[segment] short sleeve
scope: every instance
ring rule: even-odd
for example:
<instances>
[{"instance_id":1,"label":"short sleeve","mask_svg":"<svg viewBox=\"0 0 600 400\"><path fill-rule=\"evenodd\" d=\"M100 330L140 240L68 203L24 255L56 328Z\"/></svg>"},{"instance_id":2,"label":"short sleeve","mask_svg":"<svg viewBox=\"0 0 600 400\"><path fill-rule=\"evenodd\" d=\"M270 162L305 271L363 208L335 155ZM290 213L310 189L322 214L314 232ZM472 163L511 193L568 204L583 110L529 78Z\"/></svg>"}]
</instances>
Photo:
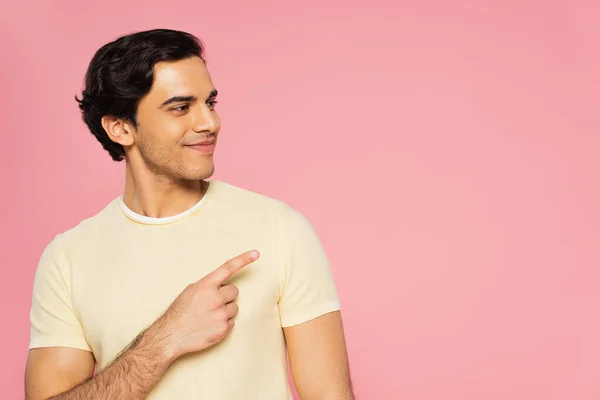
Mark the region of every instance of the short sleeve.
<instances>
[{"instance_id":1,"label":"short sleeve","mask_svg":"<svg viewBox=\"0 0 600 400\"><path fill-rule=\"evenodd\" d=\"M91 351L90 347L86 340L81 324L76 315L72 300L70 285L70 275L66 257L59 249L59 235L46 247L39 261L34 280L32 302L30 313L30 339L29 348L52 347L68 347Z\"/></svg>"},{"instance_id":2,"label":"short sleeve","mask_svg":"<svg viewBox=\"0 0 600 400\"><path fill-rule=\"evenodd\" d=\"M321 243L312 225L302 214L281 201L278 216L278 239L280 259L280 289L279 310L282 328L300 324L330 312L341 309L332 273L328 259Z\"/></svg>"}]
</instances>

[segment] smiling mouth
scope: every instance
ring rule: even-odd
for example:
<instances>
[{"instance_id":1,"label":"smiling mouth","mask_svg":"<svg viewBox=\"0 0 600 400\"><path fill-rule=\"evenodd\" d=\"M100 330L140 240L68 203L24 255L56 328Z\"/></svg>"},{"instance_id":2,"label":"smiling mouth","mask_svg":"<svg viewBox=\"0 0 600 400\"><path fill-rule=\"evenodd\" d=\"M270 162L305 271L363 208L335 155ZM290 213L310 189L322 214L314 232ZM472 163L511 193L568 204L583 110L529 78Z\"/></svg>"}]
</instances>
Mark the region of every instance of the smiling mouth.
<instances>
[{"instance_id":1,"label":"smiling mouth","mask_svg":"<svg viewBox=\"0 0 600 400\"><path fill-rule=\"evenodd\" d=\"M200 142L187 145L188 146L193 146L206 145L210 145L215 143L216 139L208 139L210 140L205 140Z\"/></svg>"},{"instance_id":2,"label":"smiling mouth","mask_svg":"<svg viewBox=\"0 0 600 400\"><path fill-rule=\"evenodd\" d=\"M213 140L211 141L207 141L196 144L190 145L189 145L184 146L193 150L202 154L208 155L213 153L215 148L215 141Z\"/></svg>"}]
</instances>

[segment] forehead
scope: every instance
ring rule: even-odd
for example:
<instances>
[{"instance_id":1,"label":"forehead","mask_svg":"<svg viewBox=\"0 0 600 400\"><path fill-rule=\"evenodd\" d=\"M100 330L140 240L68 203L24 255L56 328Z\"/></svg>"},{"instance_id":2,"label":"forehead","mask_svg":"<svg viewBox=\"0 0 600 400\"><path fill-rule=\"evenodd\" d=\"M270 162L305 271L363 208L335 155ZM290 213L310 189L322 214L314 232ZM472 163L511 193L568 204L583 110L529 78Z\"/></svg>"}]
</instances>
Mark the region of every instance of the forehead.
<instances>
[{"instance_id":1,"label":"forehead","mask_svg":"<svg viewBox=\"0 0 600 400\"><path fill-rule=\"evenodd\" d=\"M161 103L171 97L176 96L196 96L200 98L206 97L214 88L209 72L204 63L199 57L193 57L187 59L174 61L162 62L156 63L153 70L154 78L152 88L146 97L148 101Z\"/></svg>"}]
</instances>

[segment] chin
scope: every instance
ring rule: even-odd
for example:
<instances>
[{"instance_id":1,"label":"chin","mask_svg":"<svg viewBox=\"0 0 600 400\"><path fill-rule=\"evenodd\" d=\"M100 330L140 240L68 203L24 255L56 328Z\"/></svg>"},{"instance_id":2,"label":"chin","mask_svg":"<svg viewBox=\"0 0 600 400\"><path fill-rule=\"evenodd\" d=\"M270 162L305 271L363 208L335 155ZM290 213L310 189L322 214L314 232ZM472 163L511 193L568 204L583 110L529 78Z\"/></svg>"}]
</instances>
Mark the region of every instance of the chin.
<instances>
[{"instance_id":1,"label":"chin","mask_svg":"<svg viewBox=\"0 0 600 400\"><path fill-rule=\"evenodd\" d=\"M191 168L187 170L182 174L181 178L185 180L192 181L204 180L210 178L214 173L215 168L212 164L210 167L206 166L199 168Z\"/></svg>"}]
</instances>

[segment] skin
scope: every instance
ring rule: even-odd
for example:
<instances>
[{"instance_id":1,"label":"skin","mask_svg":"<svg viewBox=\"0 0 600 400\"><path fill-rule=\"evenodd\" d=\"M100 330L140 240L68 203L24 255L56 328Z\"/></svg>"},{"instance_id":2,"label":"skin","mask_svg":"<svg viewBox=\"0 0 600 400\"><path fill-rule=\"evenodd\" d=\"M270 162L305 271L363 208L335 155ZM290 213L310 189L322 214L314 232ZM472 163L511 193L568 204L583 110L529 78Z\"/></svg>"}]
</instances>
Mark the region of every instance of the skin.
<instances>
[{"instance_id":1,"label":"skin","mask_svg":"<svg viewBox=\"0 0 600 400\"><path fill-rule=\"evenodd\" d=\"M103 125L110 138L124 147L126 154L126 179L123 199L128 207L139 214L154 217L165 217L178 214L190 208L203 197L208 187L206 180L214 173L213 155L200 153L187 145L207 139L218 141L221 122L215 109L216 93L209 73L201 58L195 57L183 60L157 63L154 69L155 77L151 91L139 102L136 127L130 121L108 117L103 118ZM238 310L235 301L239 292L234 286L221 283L258 257L258 253L247 252L229 261L187 288L176 298L169 309L153 324L139 335L108 367L92 378L95 364L92 353L76 349L57 347L33 349L29 352L25 376L26 396L28 400L46 399L65 400L94 398L100 400L117 398L144 399L160 379L173 361L182 355L210 347L224 339L229 333ZM302 400L353 400L342 320L339 312L333 312L302 324L284 329L293 378ZM189 97L186 101L165 102L178 96Z\"/></svg>"}]
</instances>

